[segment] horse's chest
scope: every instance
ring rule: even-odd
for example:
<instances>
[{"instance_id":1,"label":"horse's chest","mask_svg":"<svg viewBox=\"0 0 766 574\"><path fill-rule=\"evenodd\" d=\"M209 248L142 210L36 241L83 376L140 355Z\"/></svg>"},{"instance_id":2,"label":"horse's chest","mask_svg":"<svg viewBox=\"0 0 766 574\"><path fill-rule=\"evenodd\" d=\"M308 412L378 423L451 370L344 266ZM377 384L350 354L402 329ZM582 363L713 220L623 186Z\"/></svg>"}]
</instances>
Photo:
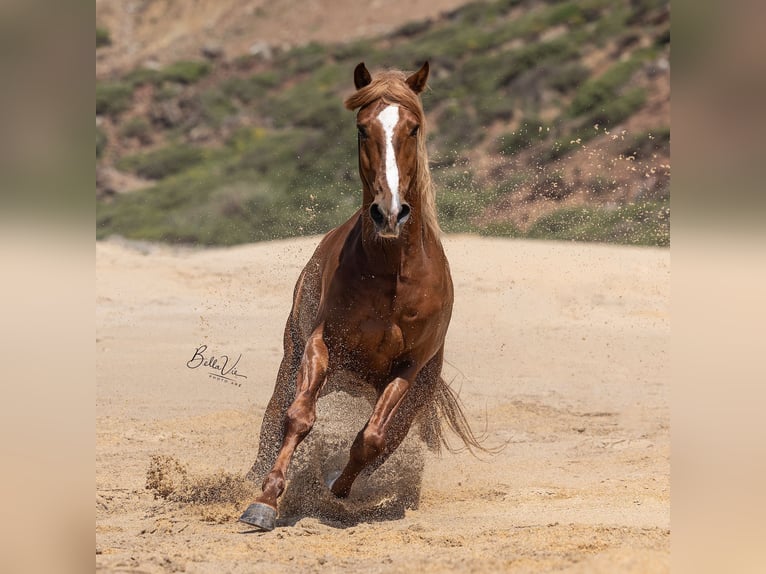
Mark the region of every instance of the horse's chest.
<instances>
[{"instance_id":1,"label":"horse's chest","mask_svg":"<svg viewBox=\"0 0 766 574\"><path fill-rule=\"evenodd\" d=\"M394 289L356 289L342 299L329 320L327 331L330 336L330 351L345 368L386 372L396 360L417 353L417 346L421 339L420 335L427 326L430 314L427 304L418 294L397 295Z\"/></svg>"}]
</instances>

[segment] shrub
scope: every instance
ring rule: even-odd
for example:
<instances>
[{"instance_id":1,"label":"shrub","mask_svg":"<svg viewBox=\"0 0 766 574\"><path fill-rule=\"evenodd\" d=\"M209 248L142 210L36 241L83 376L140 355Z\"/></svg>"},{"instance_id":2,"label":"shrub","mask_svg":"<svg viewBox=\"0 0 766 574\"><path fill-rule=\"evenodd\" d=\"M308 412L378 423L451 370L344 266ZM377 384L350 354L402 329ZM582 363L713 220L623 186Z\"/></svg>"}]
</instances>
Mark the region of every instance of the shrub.
<instances>
[{"instance_id":1,"label":"shrub","mask_svg":"<svg viewBox=\"0 0 766 574\"><path fill-rule=\"evenodd\" d=\"M196 82L206 75L211 71L211 67L209 63L201 61L178 61L162 69L160 75L160 80L186 84L192 84Z\"/></svg>"},{"instance_id":2,"label":"shrub","mask_svg":"<svg viewBox=\"0 0 766 574\"><path fill-rule=\"evenodd\" d=\"M599 133L590 124L572 131L570 134L558 137L550 146L543 150L540 159L544 163L554 161L565 156L574 150L580 148L585 143L595 137Z\"/></svg>"},{"instance_id":3,"label":"shrub","mask_svg":"<svg viewBox=\"0 0 766 574\"><path fill-rule=\"evenodd\" d=\"M567 182L560 171L548 169L544 172L541 177L536 179L531 185L532 191L532 196L539 198L549 199L558 201L562 200L572 193L573 189Z\"/></svg>"},{"instance_id":4,"label":"shrub","mask_svg":"<svg viewBox=\"0 0 766 574\"><path fill-rule=\"evenodd\" d=\"M662 47L666 45L670 44L670 26L668 25L661 29L657 34L654 42L655 46Z\"/></svg>"},{"instance_id":5,"label":"shrub","mask_svg":"<svg viewBox=\"0 0 766 574\"><path fill-rule=\"evenodd\" d=\"M614 65L598 77L585 82L577 91L569 109L569 113L572 117L590 113L609 104L614 100L619 90L631 77L641 64L640 58L634 58Z\"/></svg>"},{"instance_id":6,"label":"shrub","mask_svg":"<svg viewBox=\"0 0 766 574\"><path fill-rule=\"evenodd\" d=\"M134 86L148 84L159 86L165 82L177 83L186 85L195 83L205 76L211 71L211 67L209 63L201 61L179 61L159 70L142 67L137 68L131 71L124 76L124 80Z\"/></svg>"},{"instance_id":7,"label":"shrub","mask_svg":"<svg viewBox=\"0 0 766 574\"><path fill-rule=\"evenodd\" d=\"M441 116L436 123L441 141L440 146L442 152L456 154L468 147L477 144L480 138L480 134L475 121L472 117L470 111L456 102L450 102L443 110Z\"/></svg>"},{"instance_id":8,"label":"shrub","mask_svg":"<svg viewBox=\"0 0 766 574\"><path fill-rule=\"evenodd\" d=\"M649 157L656 152L669 152L670 136L670 127L662 127L641 133L635 135L629 138L628 142L621 150L622 155L634 157L636 159L644 159Z\"/></svg>"},{"instance_id":9,"label":"shrub","mask_svg":"<svg viewBox=\"0 0 766 574\"><path fill-rule=\"evenodd\" d=\"M220 88L214 87L194 96L192 102L192 106L198 107L201 120L211 126L219 126L228 117L235 113L236 109L229 99Z\"/></svg>"},{"instance_id":10,"label":"shrub","mask_svg":"<svg viewBox=\"0 0 766 574\"><path fill-rule=\"evenodd\" d=\"M548 130L544 123L535 117L521 122L521 125L514 131L499 137L496 143L497 150L504 155L513 155L524 149L529 147L535 142L543 141L548 135Z\"/></svg>"},{"instance_id":11,"label":"shrub","mask_svg":"<svg viewBox=\"0 0 766 574\"><path fill-rule=\"evenodd\" d=\"M110 46L112 43L109 31L105 28L100 27L96 27L96 47L97 49L101 47Z\"/></svg>"},{"instance_id":12,"label":"shrub","mask_svg":"<svg viewBox=\"0 0 766 574\"><path fill-rule=\"evenodd\" d=\"M478 229L479 234L485 236L510 237L516 238L525 236L524 234L516 225L509 221L498 221L489 223L483 226Z\"/></svg>"},{"instance_id":13,"label":"shrub","mask_svg":"<svg viewBox=\"0 0 766 574\"><path fill-rule=\"evenodd\" d=\"M247 78L234 77L227 80L222 84L221 88L224 94L230 98L235 98L244 103L249 103L264 96L268 91L279 83L279 79L274 72L266 72L253 75Z\"/></svg>"},{"instance_id":14,"label":"shrub","mask_svg":"<svg viewBox=\"0 0 766 574\"><path fill-rule=\"evenodd\" d=\"M97 159L101 157L108 143L107 137L104 131L97 126L96 127L96 157Z\"/></svg>"},{"instance_id":15,"label":"shrub","mask_svg":"<svg viewBox=\"0 0 766 574\"><path fill-rule=\"evenodd\" d=\"M557 67L551 72L551 76L549 82L550 87L561 93L567 93L574 89L578 88L589 76L589 71L585 67L578 63L571 63Z\"/></svg>"},{"instance_id":16,"label":"shrub","mask_svg":"<svg viewBox=\"0 0 766 574\"><path fill-rule=\"evenodd\" d=\"M419 20L407 22L391 34L392 37L400 36L408 38L418 35L428 30L432 24L431 20L426 19L424 20Z\"/></svg>"},{"instance_id":17,"label":"shrub","mask_svg":"<svg viewBox=\"0 0 766 574\"><path fill-rule=\"evenodd\" d=\"M589 207L562 208L538 219L528 231L526 235L531 238L586 241L609 242L637 245L667 246L670 242L670 207L668 201L635 203L615 208Z\"/></svg>"},{"instance_id":18,"label":"shrub","mask_svg":"<svg viewBox=\"0 0 766 574\"><path fill-rule=\"evenodd\" d=\"M96 115L104 115L117 116L131 105L133 88L132 86L123 82L109 82L107 83L96 83Z\"/></svg>"},{"instance_id":19,"label":"shrub","mask_svg":"<svg viewBox=\"0 0 766 574\"><path fill-rule=\"evenodd\" d=\"M290 75L313 71L322 66L325 62L327 58L327 47L315 42L311 42L305 45L294 47L293 49L281 54L275 58L275 62L278 66L282 66L286 73Z\"/></svg>"},{"instance_id":20,"label":"shrub","mask_svg":"<svg viewBox=\"0 0 766 574\"><path fill-rule=\"evenodd\" d=\"M546 17L546 24L549 26L555 26L561 24L565 24L571 26L575 26L583 24L586 20L584 13L578 2L567 2L552 7Z\"/></svg>"},{"instance_id":21,"label":"shrub","mask_svg":"<svg viewBox=\"0 0 766 574\"><path fill-rule=\"evenodd\" d=\"M471 219L479 215L484 208L495 198L494 192L478 186L474 181L473 173L462 168L458 167L434 171L434 180L437 191L437 207L439 219L442 228L447 232L462 232L472 230Z\"/></svg>"},{"instance_id":22,"label":"shrub","mask_svg":"<svg viewBox=\"0 0 766 574\"><path fill-rule=\"evenodd\" d=\"M642 88L634 88L623 95L606 102L598 109L593 111L590 115L587 123L610 127L618 124L626 119L643 106L646 101L646 91Z\"/></svg>"},{"instance_id":23,"label":"shrub","mask_svg":"<svg viewBox=\"0 0 766 574\"><path fill-rule=\"evenodd\" d=\"M119 132L121 137L126 138L134 138L138 140L143 144L147 144L151 142L151 127L148 121L142 117L135 117L125 122L121 127Z\"/></svg>"},{"instance_id":24,"label":"shrub","mask_svg":"<svg viewBox=\"0 0 766 574\"><path fill-rule=\"evenodd\" d=\"M117 164L120 169L127 170L147 179L161 179L185 170L203 160L204 155L201 149L185 145L172 145L158 150L131 155L120 159Z\"/></svg>"},{"instance_id":25,"label":"shrub","mask_svg":"<svg viewBox=\"0 0 766 574\"><path fill-rule=\"evenodd\" d=\"M151 84L158 85L161 81L161 72L158 70L144 67L140 67L132 70L125 75L123 79L135 87L140 85Z\"/></svg>"},{"instance_id":26,"label":"shrub","mask_svg":"<svg viewBox=\"0 0 766 574\"><path fill-rule=\"evenodd\" d=\"M278 93L268 99L265 106L271 111L276 127L305 127L319 129L327 135L337 132L346 126L353 126L353 119L344 109L340 98L323 84L315 76Z\"/></svg>"},{"instance_id":27,"label":"shrub","mask_svg":"<svg viewBox=\"0 0 766 574\"><path fill-rule=\"evenodd\" d=\"M488 126L496 121L502 121L506 122L512 119L514 116L516 105L516 101L503 92L499 91L493 93L478 95L473 99L473 105L476 111L478 125L474 129Z\"/></svg>"},{"instance_id":28,"label":"shrub","mask_svg":"<svg viewBox=\"0 0 766 574\"><path fill-rule=\"evenodd\" d=\"M533 68L540 67L544 62L553 64L564 62L576 56L579 50L576 42L568 35L545 42L536 42L508 53L506 57L507 63L501 68L503 71L499 79L499 85L509 85L524 72Z\"/></svg>"},{"instance_id":29,"label":"shrub","mask_svg":"<svg viewBox=\"0 0 766 574\"><path fill-rule=\"evenodd\" d=\"M154 93L154 99L159 102L164 101L170 100L177 97L182 93L183 89L180 85L176 84L169 83L158 86Z\"/></svg>"},{"instance_id":30,"label":"shrub","mask_svg":"<svg viewBox=\"0 0 766 574\"><path fill-rule=\"evenodd\" d=\"M241 151L237 169L244 171L252 171L264 175L272 171L284 174L289 172L295 162L295 154L301 140L306 134L301 130L288 130L276 133L267 133L242 129L235 133L229 143L232 148Z\"/></svg>"}]
</instances>

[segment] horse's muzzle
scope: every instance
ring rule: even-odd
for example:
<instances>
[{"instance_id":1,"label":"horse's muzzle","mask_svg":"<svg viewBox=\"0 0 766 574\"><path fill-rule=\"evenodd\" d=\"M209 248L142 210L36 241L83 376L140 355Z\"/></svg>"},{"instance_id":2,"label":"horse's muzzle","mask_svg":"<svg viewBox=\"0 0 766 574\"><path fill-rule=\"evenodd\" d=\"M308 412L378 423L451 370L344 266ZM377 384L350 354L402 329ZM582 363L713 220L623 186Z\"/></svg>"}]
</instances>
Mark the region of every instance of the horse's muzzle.
<instances>
[{"instance_id":1,"label":"horse's muzzle","mask_svg":"<svg viewBox=\"0 0 766 574\"><path fill-rule=\"evenodd\" d=\"M381 238L397 238L404 223L409 219L411 212L411 208L407 203L403 203L398 209L389 211L381 204L377 202L373 202L370 207L369 212L377 233Z\"/></svg>"}]
</instances>

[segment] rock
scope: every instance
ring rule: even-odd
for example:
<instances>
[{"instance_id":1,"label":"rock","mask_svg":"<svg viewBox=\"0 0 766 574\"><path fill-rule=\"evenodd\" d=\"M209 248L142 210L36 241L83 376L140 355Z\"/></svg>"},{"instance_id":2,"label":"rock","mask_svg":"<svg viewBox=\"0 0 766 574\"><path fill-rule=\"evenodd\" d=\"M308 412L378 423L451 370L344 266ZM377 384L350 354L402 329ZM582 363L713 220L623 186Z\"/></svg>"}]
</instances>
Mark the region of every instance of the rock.
<instances>
[{"instance_id":1,"label":"rock","mask_svg":"<svg viewBox=\"0 0 766 574\"><path fill-rule=\"evenodd\" d=\"M161 66L160 62L155 59L152 58L145 61L142 65L143 67L147 69L156 71L161 69L162 66Z\"/></svg>"},{"instance_id":2,"label":"rock","mask_svg":"<svg viewBox=\"0 0 766 574\"><path fill-rule=\"evenodd\" d=\"M202 46L201 50L201 54L206 58L210 60L216 60L222 58L224 54L224 50L222 46L218 44L214 43L209 43Z\"/></svg>"},{"instance_id":3,"label":"rock","mask_svg":"<svg viewBox=\"0 0 766 574\"><path fill-rule=\"evenodd\" d=\"M213 130L208 126L202 125L198 125L191 129L188 135L190 142L203 142L208 140L212 138L214 134Z\"/></svg>"},{"instance_id":4,"label":"rock","mask_svg":"<svg viewBox=\"0 0 766 574\"><path fill-rule=\"evenodd\" d=\"M670 64L666 57L661 57L656 60L647 64L646 67L646 72L649 77L651 77L659 74L663 74L668 72L670 68Z\"/></svg>"},{"instance_id":5,"label":"rock","mask_svg":"<svg viewBox=\"0 0 766 574\"><path fill-rule=\"evenodd\" d=\"M118 194L132 191L150 186L150 182L127 173L121 172L110 166L102 166L96 165L96 195L97 199L108 199L113 197Z\"/></svg>"},{"instance_id":6,"label":"rock","mask_svg":"<svg viewBox=\"0 0 766 574\"><path fill-rule=\"evenodd\" d=\"M176 99L172 99L153 103L150 109L150 116L153 122L160 124L166 127L174 127L181 123L184 118L184 114Z\"/></svg>"},{"instance_id":7,"label":"rock","mask_svg":"<svg viewBox=\"0 0 766 574\"><path fill-rule=\"evenodd\" d=\"M265 60L270 61L273 56L273 52L271 47L268 43L262 42L258 42L250 46L249 50L249 54L255 56L259 56Z\"/></svg>"}]
</instances>

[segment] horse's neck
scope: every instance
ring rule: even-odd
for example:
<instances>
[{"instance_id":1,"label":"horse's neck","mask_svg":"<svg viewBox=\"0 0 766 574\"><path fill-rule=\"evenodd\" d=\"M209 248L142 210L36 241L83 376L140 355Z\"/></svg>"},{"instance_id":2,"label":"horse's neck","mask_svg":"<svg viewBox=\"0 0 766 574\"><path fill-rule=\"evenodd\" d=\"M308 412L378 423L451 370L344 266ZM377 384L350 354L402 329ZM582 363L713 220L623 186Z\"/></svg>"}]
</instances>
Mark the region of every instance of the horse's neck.
<instances>
[{"instance_id":1,"label":"horse's neck","mask_svg":"<svg viewBox=\"0 0 766 574\"><path fill-rule=\"evenodd\" d=\"M422 219L413 215L402 230L400 236L393 240L376 238L373 224L362 210L360 216L362 220L362 231L359 245L365 257L366 265L371 272L383 275L398 275L402 270L403 266L408 260L413 261L425 254L424 247L424 231Z\"/></svg>"}]
</instances>

